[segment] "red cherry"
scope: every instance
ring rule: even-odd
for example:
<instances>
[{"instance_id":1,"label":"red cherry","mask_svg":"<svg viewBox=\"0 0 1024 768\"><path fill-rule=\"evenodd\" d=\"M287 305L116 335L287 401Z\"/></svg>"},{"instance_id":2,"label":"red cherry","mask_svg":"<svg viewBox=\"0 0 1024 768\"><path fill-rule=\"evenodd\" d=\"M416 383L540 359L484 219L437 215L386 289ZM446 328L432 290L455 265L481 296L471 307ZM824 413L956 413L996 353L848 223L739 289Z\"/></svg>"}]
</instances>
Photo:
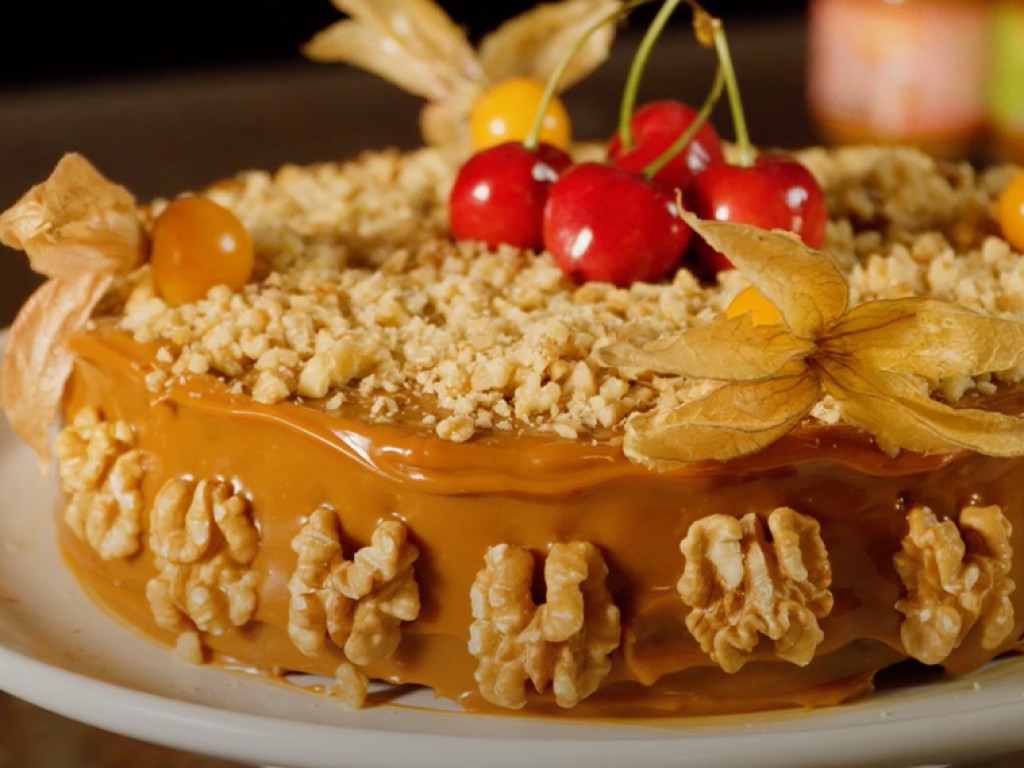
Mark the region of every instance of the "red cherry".
<instances>
[{"instance_id":1,"label":"red cherry","mask_svg":"<svg viewBox=\"0 0 1024 768\"><path fill-rule=\"evenodd\" d=\"M449 223L453 236L459 240L482 241L492 248L504 243L525 249L538 250L543 248L542 222L544 207L552 184L573 162L565 151L543 142L533 151L519 142L508 142L479 151L470 157L459 170L449 196Z\"/></svg>"},{"instance_id":2,"label":"red cherry","mask_svg":"<svg viewBox=\"0 0 1024 768\"><path fill-rule=\"evenodd\" d=\"M818 248L823 244L828 211L824 195L819 184L806 167L790 156L770 153L759 155L750 167L722 163L710 166L694 176L684 193L687 208L700 218L744 223L767 229L785 229L796 233L809 247ZM700 271L716 272L733 267L728 259L701 240L695 242Z\"/></svg>"},{"instance_id":3,"label":"red cherry","mask_svg":"<svg viewBox=\"0 0 1024 768\"><path fill-rule=\"evenodd\" d=\"M658 159L694 121L697 111L685 104L672 100L662 100L648 103L635 111L630 122L634 139L634 147L627 151L623 146L618 131L608 142L609 158L615 166L637 173ZM720 139L712 126L705 121L686 145L658 171L654 178L670 186L684 189L692 175L713 164L725 162Z\"/></svg>"},{"instance_id":4,"label":"red cherry","mask_svg":"<svg viewBox=\"0 0 1024 768\"><path fill-rule=\"evenodd\" d=\"M610 165L587 162L575 166L564 173L552 187L544 213L544 244L563 271L575 281L604 281L623 287L637 281L653 282L662 279L677 267L689 241L692 230L679 218L674 191L663 185Z\"/></svg>"}]
</instances>

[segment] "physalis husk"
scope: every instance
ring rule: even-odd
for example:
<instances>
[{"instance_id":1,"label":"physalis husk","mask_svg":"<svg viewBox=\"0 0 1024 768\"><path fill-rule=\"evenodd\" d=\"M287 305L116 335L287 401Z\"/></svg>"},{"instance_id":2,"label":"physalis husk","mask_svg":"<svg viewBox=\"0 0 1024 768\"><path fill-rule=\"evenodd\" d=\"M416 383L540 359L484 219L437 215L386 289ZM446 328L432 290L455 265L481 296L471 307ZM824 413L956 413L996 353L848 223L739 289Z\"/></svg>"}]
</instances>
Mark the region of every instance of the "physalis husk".
<instances>
[{"instance_id":1,"label":"physalis husk","mask_svg":"<svg viewBox=\"0 0 1024 768\"><path fill-rule=\"evenodd\" d=\"M705 325L690 328L670 339L638 346L627 338L598 352L606 365L722 382L705 396L675 407L638 414L627 422L624 449L632 459L663 470L704 459L727 460L757 452L792 430L827 393L840 405L845 422L868 431L889 455L905 449L927 454L945 454L968 449L995 456L1024 455L1024 419L1001 413L944 404L930 397L928 383L947 377L1005 371L1024 364L1024 323L980 314L953 303L927 298L878 299L849 308L849 288L841 271L827 254L809 249L789 233L718 221L705 221L683 211L685 221L714 248L722 252L779 311L783 324L755 324L749 312L733 317L721 315Z\"/></svg>"}]
</instances>

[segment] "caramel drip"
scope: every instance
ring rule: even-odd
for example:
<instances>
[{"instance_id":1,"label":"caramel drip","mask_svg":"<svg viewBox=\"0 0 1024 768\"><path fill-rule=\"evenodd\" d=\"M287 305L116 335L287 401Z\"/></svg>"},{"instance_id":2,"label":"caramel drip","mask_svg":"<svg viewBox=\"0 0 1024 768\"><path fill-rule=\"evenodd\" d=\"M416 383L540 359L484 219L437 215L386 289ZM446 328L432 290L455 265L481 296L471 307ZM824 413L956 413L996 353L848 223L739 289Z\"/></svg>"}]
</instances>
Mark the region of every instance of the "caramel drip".
<instances>
[{"instance_id":1,"label":"caramel drip","mask_svg":"<svg viewBox=\"0 0 1024 768\"><path fill-rule=\"evenodd\" d=\"M467 652L471 586L488 547L501 543L519 544L542 556L554 541L585 540L600 548L610 569L609 587L622 615L623 640L603 688L572 711L572 716L676 715L833 704L869 691L875 672L904 658L899 639L899 583L891 563L906 529L906 510L915 503L929 506L941 520L968 504L998 504L1013 525L1013 551L1024 551L1024 500L1018 485L1024 462L966 454L951 457L885 456L863 435L843 426L805 425L758 455L724 464L710 462L659 475L626 460L613 442L534 435L494 434L462 444L448 442L419 427L372 423L290 403L263 405L232 393L212 376L196 376L157 394L144 386L153 351L117 332L78 335L71 342L76 361L65 404L66 416L88 406L135 426L137 444L148 456L142 491L147 507L166 480L179 477L229 479L251 499L262 543L252 566L262 577L257 612L248 625L205 640L219 662L273 674L289 669L330 676L343 657L335 650L309 659L288 639L288 581L296 561L290 541L316 507L327 504L338 511L346 553L366 544L381 519L403 521L421 555L415 565L422 606L419 618L403 626L403 639L395 655L366 669L371 678L425 685L471 709L493 709L479 697L473 675L477 662ZM831 564L834 607L820 623L825 636L812 662L803 669L776 659L768 642L758 646L753 661L737 674L725 675L701 650L684 625L687 611L675 588L683 567L679 544L693 521L712 514L766 513L785 505L819 521ZM145 598L145 584L155 573L151 554L104 562L62 525L61 546L77 577L100 604L143 633L169 645L175 639L155 625ZM1013 594L1018 625L999 649L982 650L976 632L970 634L944 665L955 671L969 670L1016 645L1024 620L1024 592ZM557 711L547 696L537 694L530 711ZM1010 577L1024 584L1024 558L1017 557Z\"/></svg>"}]
</instances>

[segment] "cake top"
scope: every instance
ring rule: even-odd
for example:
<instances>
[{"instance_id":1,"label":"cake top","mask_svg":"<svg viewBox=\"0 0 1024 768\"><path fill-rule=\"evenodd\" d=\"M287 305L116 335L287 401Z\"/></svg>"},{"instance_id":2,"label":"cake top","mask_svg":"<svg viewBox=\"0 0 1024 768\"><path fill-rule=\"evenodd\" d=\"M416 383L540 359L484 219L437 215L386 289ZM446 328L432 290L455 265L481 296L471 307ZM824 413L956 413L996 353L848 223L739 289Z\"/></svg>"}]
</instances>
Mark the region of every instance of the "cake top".
<instances>
[{"instance_id":1,"label":"cake top","mask_svg":"<svg viewBox=\"0 0 1024 768\"><path fill-rule=\"evenodd\" d=\"M251 241L251 258L240 278L228 274L182 299L161 277L159 225L178 201L158 200L144 206L75 153L64 157L51 176L0 217L0 240L27 252L34 268L51 278L21 312L7 343L4 377L4 409L41 456L71 361L62 347L68 333L98 325L121 330L156 350L148 384L155 392L187 376L213 375L260 402L296 401L321 409L432 430L445 439L463 442L484 431L541 431L572 439L622 440L631 459L662 468L701 459L725 460L761 449L806 418L853 424L872 433L884 451L1022 453L1024 437L1017 420L964 404L1024 378L1024 256L1003 237L996 202L1019 169L942 164L910 148L803 149L790 154L819 188L828 214L815 248L774 228L706 221L677 209L670 225L686 239L711 245L731 263L709 275L684 260L656 279L588 279L549 248L457 236L452 223L453 189L474 156L465 130L430 134L427 148L369 153L346 162L246 172L181 199L214 201L238 226L238 240ZM544 61L544 73L553 77L568 60L555 55L571 39L590 34L588 52L562 85L596 67L611 41L607 23L621 5L567 2L544 6L499 30L476 52L458 39L431 3L412 4L424 16L417 55L447 62L445 93L387 68L359 45L372 19L367 6L343 2L351 17L312 41L313 57L353 60L428 98L426 114L462 122L490 82L518 74L513 60ZM617 144L567 144L571 167L611 166ZM737 310L741 295L775 311L770 322ZM753 147L721 142L722 164L738 164ZM467 95L457 108L442 97L453 89ZM376 38L394 38L395 27L372 26ZM548 53L523 57L524 39Z\"/></svg>"}]
</instances>

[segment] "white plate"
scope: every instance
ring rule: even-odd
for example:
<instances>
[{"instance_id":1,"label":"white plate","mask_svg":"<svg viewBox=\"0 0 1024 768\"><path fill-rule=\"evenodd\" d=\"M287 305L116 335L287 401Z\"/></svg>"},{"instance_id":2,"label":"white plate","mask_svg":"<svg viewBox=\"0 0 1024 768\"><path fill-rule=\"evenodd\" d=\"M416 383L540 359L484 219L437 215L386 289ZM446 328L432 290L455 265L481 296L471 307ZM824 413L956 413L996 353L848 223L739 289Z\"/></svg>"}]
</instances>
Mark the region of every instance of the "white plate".
<instances>
[{"instance_id":1,"label":"white plate","mask_svg":"<svg viewBox=\"0 0 1024 768\"><path fill-rule=\"evenodd\" d=\"M54 514L57 496L53 474L40 478L33 458L2 419L0 441L0 689L56 713L113 732L167 746L240 761L298 768L424 768L474 765L555 768L576 765L642 768L661 766L801 766L900 765L973 759L1024 748L1024 658L996 664L973 676L877 695L853 704L827 710L722 718L703 718L661 725L593 724L512 717L473 716L438 705L424 692L402 694L396 702L352 713L322 695L218 669L190 666L115 622L88 602L64 568L55 547Z\"/></svg>"}]
</instances>

